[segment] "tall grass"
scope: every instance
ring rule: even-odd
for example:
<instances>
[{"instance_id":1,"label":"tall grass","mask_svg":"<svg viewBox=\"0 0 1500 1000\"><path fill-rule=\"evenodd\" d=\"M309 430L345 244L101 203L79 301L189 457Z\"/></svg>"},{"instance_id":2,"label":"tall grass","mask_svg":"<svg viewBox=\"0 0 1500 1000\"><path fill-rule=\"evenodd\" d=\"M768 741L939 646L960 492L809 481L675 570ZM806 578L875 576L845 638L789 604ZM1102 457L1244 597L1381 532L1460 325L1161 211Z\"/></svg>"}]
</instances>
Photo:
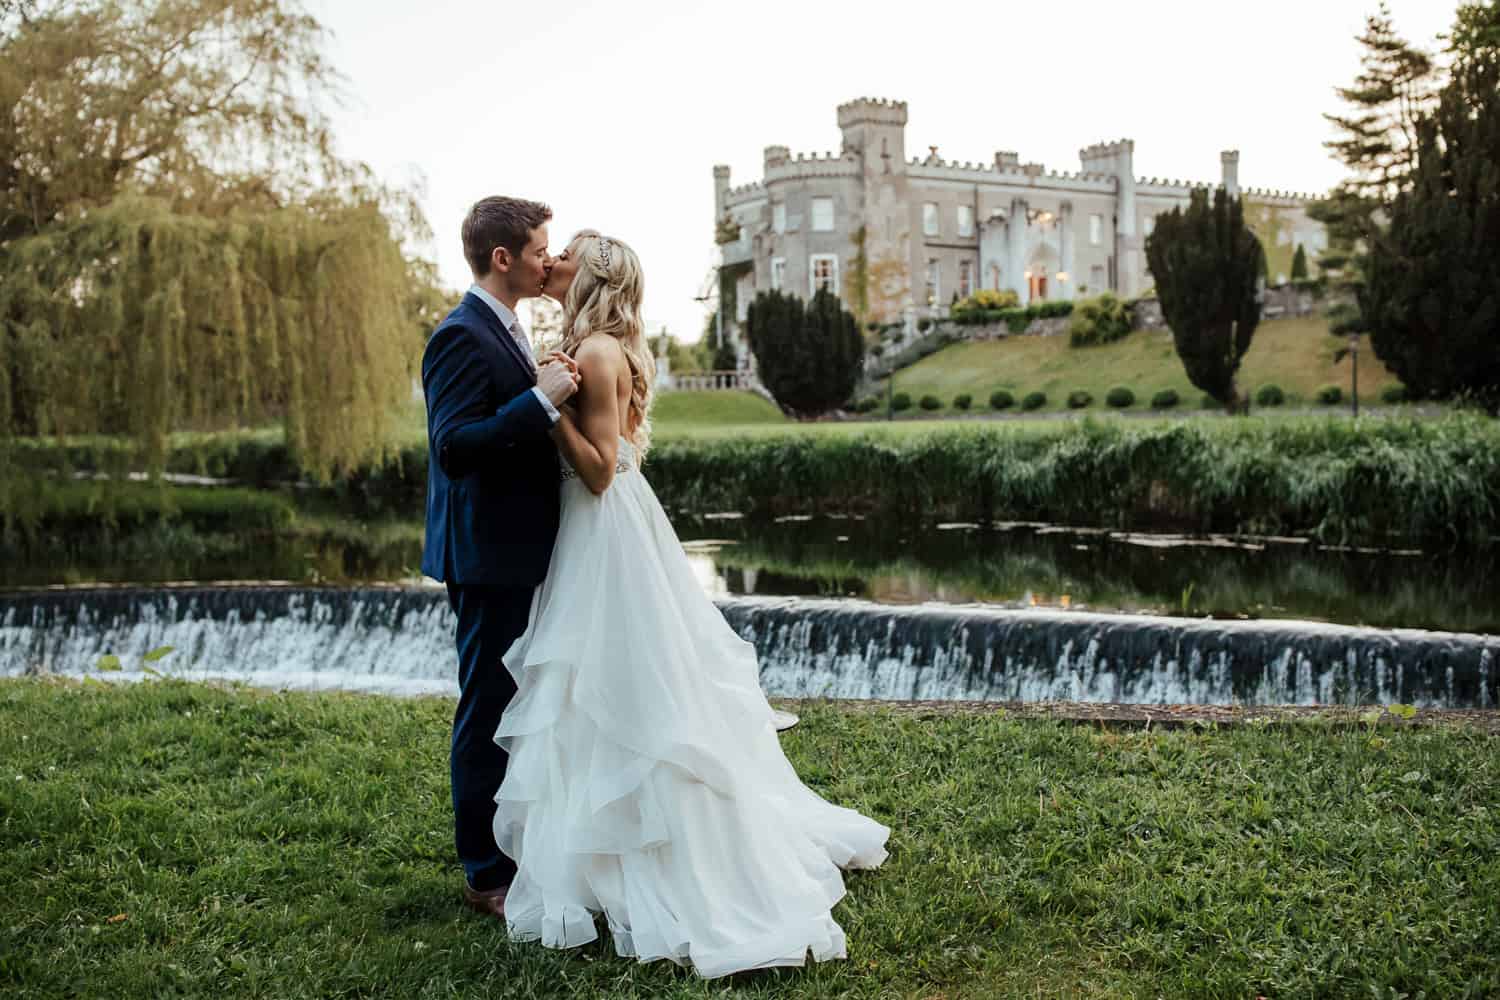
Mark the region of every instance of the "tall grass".
<instances>
[{"instance_id":1,"label":"tall grass","mask_svg":"<svg viewBox=\"0 0 1500 1000\"><path fill-rule=\"evenodd\" d=\"M1085 526L1182 528L1207 531L1288 532L1342 540L1397 537L1441 541L1484 539L1500 534L1500 425L1481 416L1457 415L1438 421L1396 419L1358 423L1336 419L1154 423L1087 421L1036 428L991 425L954 427L946 432L920 435L851 435L759 434L753 436L663 440L649 458L646 473L666 503L692 509L780 510L857 509L970 519L1035 519Z\"/></svg>"}]
</instances>

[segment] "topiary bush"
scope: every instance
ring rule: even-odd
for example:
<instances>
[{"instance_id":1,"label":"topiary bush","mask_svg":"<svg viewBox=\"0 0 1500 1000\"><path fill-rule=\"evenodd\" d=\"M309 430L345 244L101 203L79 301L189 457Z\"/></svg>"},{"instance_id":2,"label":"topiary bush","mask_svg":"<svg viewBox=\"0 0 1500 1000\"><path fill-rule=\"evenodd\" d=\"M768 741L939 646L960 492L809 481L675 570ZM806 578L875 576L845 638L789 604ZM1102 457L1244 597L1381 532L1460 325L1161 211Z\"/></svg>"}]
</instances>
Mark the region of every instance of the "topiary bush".
<instances>
[{"instance_id":1,"label":"topiary bush","mask_svg":"<svg viewBox=\"0 0 1500 1000\"><path fill-rule=\"evenodd\" d=\"M1337 405L1342 401L1343 397L1342 387L1334 384L1325 384L1317 389L1316 396L1318 403L1325 405Z\"/></svg>"},{"instance_id":2,"label":"topiary bush","mask_svg":"<svg viewBox=\"0 0 1500 1000\"><path fill-rule=\"evenodd\" d=\"M1106 402L1109 407L1117 409L1129 408L1134 405L1136 396L1132 390L1124 386L1115 386L1110 389L1106 396Z\"/></svg>"},{"instance_id":3,"label":"topiary bush","mask_svg":"<svg viewBox=\"0 0 1500 1000\"><path fill-rule=\"evenodd\" d=\"M1005 410L1015 405L1015 398L1009 391L1001 389L992 392L989 398L989 405L992 410Z\"/></svg>"},{"instance_id":4,"label":"topiary bush","mask_svg":"<svg viewBox=\"0 0 1500 1000\"><path fill-rule=\"evenodd\" d=\"M931 394L924 394L920 399L919 404L923 410L930 411L935 411L941 409L943 404L939 398Z\"/></svg>"},{"instance_id":5,"label":"topiary bush","mask_svg":"<svg viewBox=\"0 0 1500 1000\"><path fill-rule=\"evenodd\" d=\"M969 410L972 404L972 395L967 393L963 393L954 397L952 404L953 408L963 411Z\"/></svg>"},{"instance_id":6,"label":"topiary bush","mask_svg":"<svg viewBox=\"0 0 1500 1000\"><path fill-rule=\"evenodd\" d=\"M1405 386L1400 384L1389 385L1381 391L1380 397L1383 403L1394 405L1404 403L1408 401L1408 394Z\"/></svg>"},{"instance_id":7,"label":"topiary bush","mask_svg":"<svg viewBox=\"0 0 1500 1000\"><path fill-rule=\"evenodd\" d=\"M1154 394L1150 403L1151 408L1155 410L1169 409L1178 406L1180 399L1179 395L1174 389L1165 389Z\"/></svg>"},{"instance_id":8,"label":"topiary bush","mask_svg":"<svg viewBox=\"0 0 1500 1000\"><path fill-rule=\"evenodd\" d=\"M1125 303L1111 293L1105 293L1096 297L1079 301L1073 310L1069 330L1070 346L1077 347L1095 346L1115 342L1125 337L1131 331L1131 320L1129 311Z\"/></svg>"},{"instance_id":9,"label":"topiary bush","mask_svg":"<svg viewBox=\"0 0 1500 1000\"><path fill-rule=\"evenodd\" d=\"M1075 390L1068 395L1067 400L1067 406L1071 409L1081 409L1089 407L1093 402L1093 398L1092 394L1085 390Z\"/></svg>"},{"instance_id":10,"label":"topiary bush","mask_svg":"<svg viewBox=\"0 0 1500 1000\"><path fill-rule=\"evenodd\" d=\"M1039 391L1035 391L1026 395L1022 400L1021 407L1024 411L1034 411L1039 409L1046 405L1047 401L1047 397L1045 393Z\"/></svg>"},{"instance_id":11,"label":"topiary bush","mask_svg":"<svg viewBox=\"0 0 1500 1000\"><path fill-rule=\"evenodd\" d=\"M903 392L896 392L891 399L891 407L894 412L902 412L911 408L912 404L911 396L907 393Z\"/></svg>"},{"instance_id":12,"label":"topiary bush","mask_svg":"<svg viewBox=\"0 0 1500 1000\"><path fill-rule=\"evenodd\" d=\"M1257 405L1267 407L1275 407L1283 405L1286 399L1285 394L1279 385L1270 383L1260 386L1254 397Z\"/></svg>"},{"instance_id":13,"label":"topiary bush","mask_svg":"<svg viewBox=\"0 0 1500 1000\"><path fill-rule=\"evenodd\" d=\"M873 396L866 396L857 401L853 406L854 412L863 414L874 411L879 405L880 400Z\"/></svg>"}]
</instances>

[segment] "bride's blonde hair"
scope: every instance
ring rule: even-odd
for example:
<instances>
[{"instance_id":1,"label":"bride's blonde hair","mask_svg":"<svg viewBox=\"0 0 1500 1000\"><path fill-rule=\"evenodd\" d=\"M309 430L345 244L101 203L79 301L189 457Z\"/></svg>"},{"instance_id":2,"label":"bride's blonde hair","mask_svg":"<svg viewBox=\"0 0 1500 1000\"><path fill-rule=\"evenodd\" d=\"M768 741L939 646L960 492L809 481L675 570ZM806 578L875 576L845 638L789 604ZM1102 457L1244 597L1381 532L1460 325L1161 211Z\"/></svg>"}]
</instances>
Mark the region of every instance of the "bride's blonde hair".
<instances>
[{"instance_id":1,"label":"bride's blonde hair","mask_svg":"<svg viewBox=\"0 0 1500 1000\"><path fill-rule=\"evenodd\" d=\"M572 356L584 339L595 334L607 334L619 340L629 364L632 385L627 426L632 429L631 441L642 456L649 447L650 431L649 410L653 396L655 363L646 340L640 311L643 294L643 274L636 254L625 243L592 230L582 230L571 239L568 250L577 262L576 274L564 299L562 351Z\"/></svg>"}]
</instances>

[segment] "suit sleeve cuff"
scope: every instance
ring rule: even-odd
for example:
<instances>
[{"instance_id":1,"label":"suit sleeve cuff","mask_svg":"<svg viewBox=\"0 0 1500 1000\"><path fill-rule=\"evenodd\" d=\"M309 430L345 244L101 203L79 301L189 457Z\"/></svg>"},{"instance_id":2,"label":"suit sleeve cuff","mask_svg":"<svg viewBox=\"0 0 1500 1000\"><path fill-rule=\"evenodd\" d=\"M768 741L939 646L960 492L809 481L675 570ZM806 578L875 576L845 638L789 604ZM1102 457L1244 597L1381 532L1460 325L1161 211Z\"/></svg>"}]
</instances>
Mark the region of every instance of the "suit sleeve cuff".
<instances>
[{"instance_id":1,"label":"suit sleeve cuff","mask_svg":"<svg viewBox=\"0 0 1500 1000\"><path fill-rule=\"evenodd\" d=\"M542 406L552 424L556 424L560 417L560 413L542 390L538 387L533 386L531 391L535 394Z\"/></svg>"}]
</instances>

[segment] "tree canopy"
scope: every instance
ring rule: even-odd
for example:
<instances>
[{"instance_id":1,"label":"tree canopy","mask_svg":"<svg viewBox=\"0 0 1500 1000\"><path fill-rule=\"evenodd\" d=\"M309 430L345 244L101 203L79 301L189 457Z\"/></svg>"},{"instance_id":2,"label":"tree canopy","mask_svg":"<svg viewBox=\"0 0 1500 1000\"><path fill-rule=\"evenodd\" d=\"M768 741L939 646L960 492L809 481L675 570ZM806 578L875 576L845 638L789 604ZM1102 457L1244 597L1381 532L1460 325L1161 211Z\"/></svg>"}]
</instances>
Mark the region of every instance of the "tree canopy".
<instances>
[{"instance_id":1,"label":"tree canopy","mask_svg":"<svg viewBox=\"0 0 1500 1000\"><path fill-rule=\"evenodd\" d=\"M405 241L426 237L425 223L410 192L379 184L364 165L337 158L323 107L338 95L338 78L322 57L323 29L295 0L39 0L0 7L0 379L0 446L18 434L130 433L151 468L159 468L168 431L281 420L295 453L310 472L323 476L381 457L391 413L406 396L421 340L413 333L438 309L433 268L403 251Z\"/></svg>"}]
</instances>

